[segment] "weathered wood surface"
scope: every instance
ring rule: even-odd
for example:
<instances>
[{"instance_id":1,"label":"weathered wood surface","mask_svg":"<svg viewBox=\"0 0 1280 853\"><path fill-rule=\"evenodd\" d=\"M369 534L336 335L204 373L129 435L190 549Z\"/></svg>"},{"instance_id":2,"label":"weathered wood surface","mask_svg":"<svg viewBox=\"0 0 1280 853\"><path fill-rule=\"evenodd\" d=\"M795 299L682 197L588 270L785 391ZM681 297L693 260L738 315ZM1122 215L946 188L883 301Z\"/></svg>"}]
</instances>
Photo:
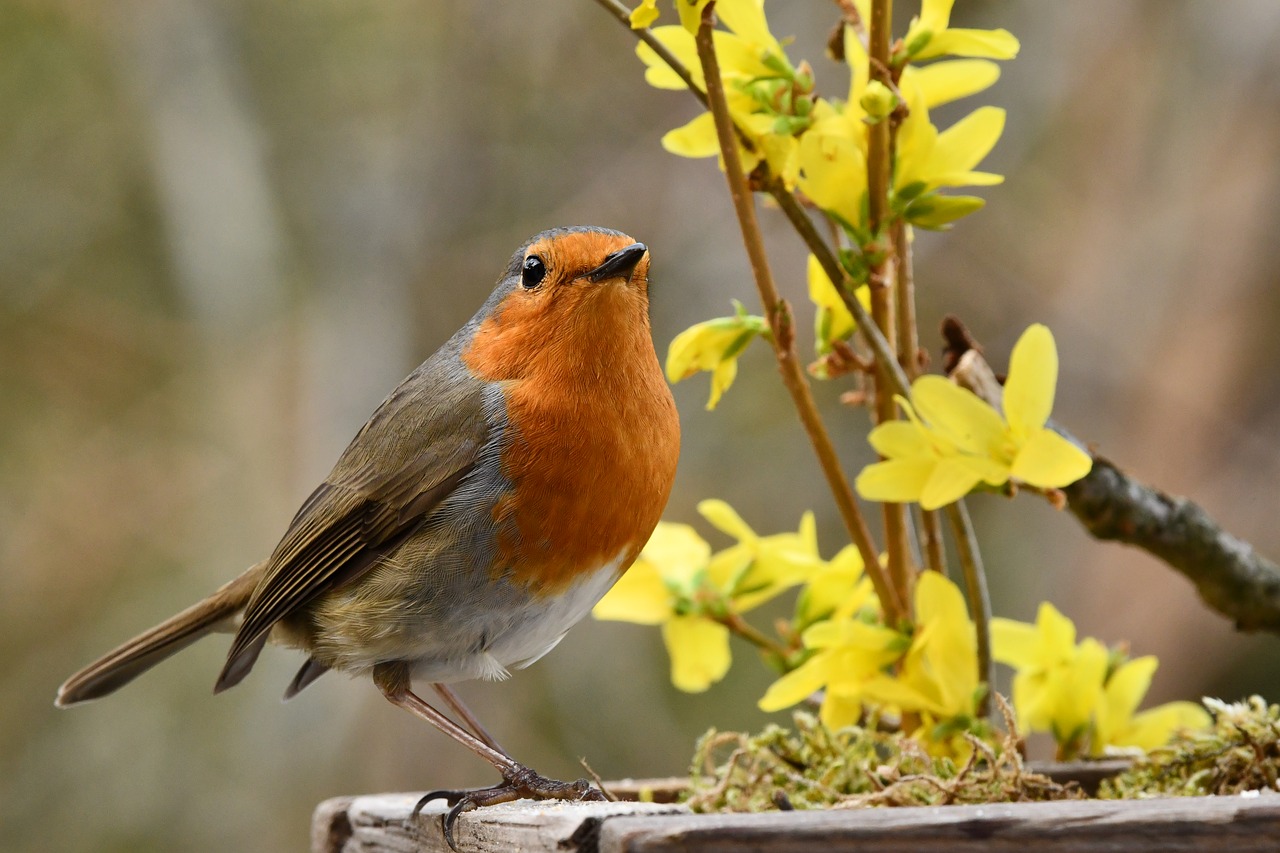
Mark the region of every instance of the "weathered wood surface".
<instances>
[{"instance_id":1,"label":"weathered wood surface","mask_svg":"<svg viewBox=\"0 0 1280 853\"><path fill-rule=\"evenodd\" d=\"M596 850L595 838L604 821L627 815L651 816L686 812L679 805L629 802L592 802L586 803L517 801L472 811L461 816L455 828L455 840L463 853L511 853L518 850L533 853L567 853ZM410 816L419 794L384 794L327 800L318 807L313 817L311 853L452 853L443 837L441 817L448 809L441 800L428 804L415 819Z\"/></svg>"},{"instance_id":2,"label":"weathered wood surface","mask_svg":"<svg viewBox=\"0 0 1280 853\"><path fill-rule=\"evenodd\" d=\"M670 805L634 803L536 803L524 801L474 811L460 817L455 836L463 852L532 851L539 853L649 853L753 851L916 853L923 851L1077 853L1178 853L1182 851L1280 851L1280 795L1264 793L1232 797L1176 798L1118 802L1093 800L1007 805L813 811L741 815L693 815ZM317 810L313 827L313 853L449 853L439 829L443 804L431 804L416 821L409 819L417 794L388 794L326 801Z\"/></svg>"}]
</instances>

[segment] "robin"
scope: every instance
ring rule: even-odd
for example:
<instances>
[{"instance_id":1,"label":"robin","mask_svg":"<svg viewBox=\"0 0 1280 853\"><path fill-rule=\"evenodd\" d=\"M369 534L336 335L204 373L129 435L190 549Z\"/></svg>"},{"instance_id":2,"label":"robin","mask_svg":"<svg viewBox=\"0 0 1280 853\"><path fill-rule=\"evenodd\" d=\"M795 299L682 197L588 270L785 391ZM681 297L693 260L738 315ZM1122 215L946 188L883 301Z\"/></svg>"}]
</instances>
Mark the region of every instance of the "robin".
<instances>
[{"instance_id":1,"label":"robin","mask_svg":"<svg viewBox=\"0 0 1280 853\"><path fill-rule=\"evenodd\" d=\"M594 226L543 231L516 251L496 288L478 313L390 394L346 448L328 477L303 503L272 554L208 597L114 650L66 680L55 699L60 708L104 696L213 630L235 628L235 636L214 693L233 687L247 675L268 640L305 651L309 656L284 693L289 699L330 669L369 675L388 701L424 719L492 764L504 781L482 791L433 791L418 804L441 797L451 804L444 826L451 847L455 819L466 809L522 798L602 799L585 780L568 783L543 777L507 755L447 686L468 679L500 680L548 653L633 563L660 518L674 479L679 448L679 420L652 343L648 313L648 249L624 234ZM410 688L413 680L430 683L462 725L427 703Z\"/></svg>"}]
</instances>

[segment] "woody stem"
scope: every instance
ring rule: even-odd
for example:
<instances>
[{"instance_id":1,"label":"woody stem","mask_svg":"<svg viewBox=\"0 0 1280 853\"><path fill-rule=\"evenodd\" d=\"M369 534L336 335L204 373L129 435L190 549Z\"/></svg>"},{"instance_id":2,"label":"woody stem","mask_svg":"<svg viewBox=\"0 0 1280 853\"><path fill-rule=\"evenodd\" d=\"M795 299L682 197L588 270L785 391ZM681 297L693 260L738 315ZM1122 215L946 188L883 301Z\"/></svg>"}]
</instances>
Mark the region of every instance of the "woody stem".
<instances>
[{"instance_id":1,"label":"woody stem","mask_svg":"<svg viewBox=\"0 0 1280 853\"><path fill-rule=\"evenodd\" d=\"M842 300L855 319L859 332L865 339L879 364L888 365L888 381L894 392L908 398L910 394L909 380L894 358L893 350L868 313L853 295L847 276L829 245L818 232L808 215L792 193L775 177L769 183L767 190L776 201L810 251L818 260L827 276L835 283ZM629 20L629 10L618 0L596 0L597 4L606 10L640 40L654 49L656 54L684 81L690 92L705 106L709 105L707 94L697 87L688 68L657 39L648 28L632 29Z\"/></svg>"},{"instance_id":2,"label":"woody stem","mask_svg":"<svg viewBox=\"0 0 1280 853\"><path fill-rule=\"evenodd\" d=\"M868 274L872 318L885 335L894 361L898 360L900 337L896 321L898 246L891 238L892 217L889 202L889 193L894 143L890 117L885 117L868 128L867 180L869 227L873 244L871 255L876 258ZM901 600L910 602L913 575L908 537L907 506L900 503L883 503L882 514L889 574ZM893 87L888 68L891 34L892 0L873 0L870 14L869 47L871 78L888 87ZM890 368L877 357L877 380L875 384L874 410L877 424L897 419L896 405L888 377Z\"/></svg>"},{"instance_id":3,"label":"woody stem","mask_svg":"<svg viewBox=\"0 0 1280 853\"><path fill-rule=\"evenodd\" d=\"M901 599L880 566L876 547L865 519L858 507L825 425L819 413L806 377L795 352L789 308L779 296L772 276L755 212L753 196L744 176L733 123L728 107L712 36L714 2L705 7L695 41L706 84L709 108L713 118L730 192L748 257L765 312L772 329L771 341L782 377L818 459L850 537L858 549L889 621L894 624L906 615Z\"/></svg>"},{"instance_id":4,"label":"woody stem","mask_svg":"<svg viewBox=\"0 0 1280 853\"><path fill-rule=\"evenodd\" d=\"M784 662L788 654L788 650L742 618L740 614L730 612L720 616L715 616L714 620L761 650L777 657L779 662Z\"/></svg>"},{"instance_id":5,"label":"woody stem","mask_svg":"<svg viewBox=\"0 0 1280 853\"><path fill-rule=\"evenodd\" d=\"M991 607L982 560L977 541L964 500L960 499L945 508L945 513L951 526L976 631L978 667L978 678L985 682L987 688L977 708L978 717L986 717L990 709L990 695L994 685L994 671L991 651L990 628Z\"/></svg>"}]
</instances>

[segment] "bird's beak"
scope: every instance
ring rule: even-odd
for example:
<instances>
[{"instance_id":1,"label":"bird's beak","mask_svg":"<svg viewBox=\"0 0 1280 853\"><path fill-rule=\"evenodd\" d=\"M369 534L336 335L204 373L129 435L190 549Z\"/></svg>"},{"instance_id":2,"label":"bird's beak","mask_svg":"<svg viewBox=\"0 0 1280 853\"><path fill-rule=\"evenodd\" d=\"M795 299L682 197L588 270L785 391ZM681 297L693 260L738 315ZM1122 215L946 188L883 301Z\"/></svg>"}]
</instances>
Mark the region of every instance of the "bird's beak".
<instances>
[{"instance_id":1,"label":"bird's beak","mask_svg":"<svg viewBox=\"0 0 1280 853\"><path fill-rule=\"evenodd\" d=\"M608 255L602 264L587 274L587 278L594 283L614 278L628 278L641 259L647 254L647 246L642 243L636 243Z\"/></svg>"}]
</instances>

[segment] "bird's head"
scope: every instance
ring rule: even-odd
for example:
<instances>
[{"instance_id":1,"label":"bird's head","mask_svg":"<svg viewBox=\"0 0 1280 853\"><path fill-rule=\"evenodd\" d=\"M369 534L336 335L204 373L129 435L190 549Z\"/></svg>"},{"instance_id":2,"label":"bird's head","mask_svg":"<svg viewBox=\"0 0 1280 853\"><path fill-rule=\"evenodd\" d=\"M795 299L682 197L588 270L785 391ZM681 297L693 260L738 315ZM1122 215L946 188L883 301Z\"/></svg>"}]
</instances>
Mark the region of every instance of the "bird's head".
<instances>
[{"instance_id":1,"label":"bird's head","mask_svg":"<svg viewBox=\"0 0 1280 853\"><path fill-rule=\"evenodd\" d=\"M646 246L619 232L592 226L549 230L532 238L512 256L505 275L480 313L473 338L463 357L472 370L489 380L519 379L535 365L554 366L592 365L595 370L610 359L635 357L636 349L647 350L645 369L654 357L648 322L648 284L649 254Z\"/></svg>"}]
</instances>

